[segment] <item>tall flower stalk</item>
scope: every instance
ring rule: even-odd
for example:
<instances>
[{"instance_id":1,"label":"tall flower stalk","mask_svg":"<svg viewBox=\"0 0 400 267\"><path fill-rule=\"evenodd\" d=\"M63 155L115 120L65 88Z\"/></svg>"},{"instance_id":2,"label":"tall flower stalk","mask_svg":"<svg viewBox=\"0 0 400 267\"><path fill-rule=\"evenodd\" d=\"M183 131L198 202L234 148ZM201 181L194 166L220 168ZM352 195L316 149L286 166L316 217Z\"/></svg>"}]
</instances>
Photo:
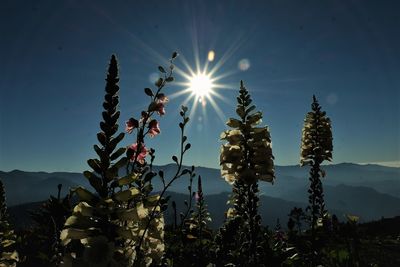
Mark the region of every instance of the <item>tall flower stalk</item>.
<instances>
[{"instance_id":1,"label":"tall flower stalk","mask_svg":"<svg viewBox=\"0 0 400 267\"><path fill-rule=\"evenodd\" d=\"M166 114L165 107L168 101L168 97L162 91L166 85L174 80L172 75L174 68L173 61L178 55L175 51L169 61L170 65L166 68L159 66L160 77L155 83L155 89L145 88L144 91L149 98L150 103L147 108L141 112L140 118L131 117L126 123L126 132L134 135L134 143L127 148L126 155L129 160L126 166L127 177L136 177L129 181L129 185L139 191L139 200L133 200L128 203L128 208L144 207L144 217L139 219L138 226L138 234L137 238L134 242L135 252L135 258L133 262L133 266L137 266L148 265L160 262L164 252L164 222L163 213L167 208L168 197L165 197L166 192L177 179L185 175L194 176L194 166L190 169L183 168L183 160L184 154L190 149L191 144L187 142L187 137L185 134L185 128L190 119L187 116L188 107L181 106L180 115L182 120L179 124L180 132L179 156L173 155L172 159L176 164L175 174L171 177L167 178L162 170L157 173L153 172L153 163L156 153L156 149L146 147L146 137L153 138L161 133L160 123L157 117L161 117ZM154 194L153 190L152 181L158 175L162 183L162 188L159 193Z\"/></svg>"},{"instance_id":2,"label":"tall flower stalk","mask_svg":"<svg viewBox=\"0 0 400 267\"><path fill-rule=\"evenodd\" d=\"M72 215L68 218L60 235L62 242L68 249L63 261L63 265L117 266L148 266L160 263L164 253L164 220L163 213L166 209L168 199L163 196L175 180L186 174L192 175L194 167L190 170L182 167L183 155L191 148L184 133L185 127L189 120L186 114L188 109L183 106L180 112L183 121L178 124L181 130L180 155L171 157L177 165L176 174L169 180L165 179L163 171L158 173L164 187L158 195L153 193L152 179L158 175L153 170L153 162L155 158L155 150L145 146L145 136L154 137L161 132L159 122L155 117L165 115L165 105L168 101L168 97L161 92L166 84L173 81L172 73L174 68L173 61L178 55L174 51L167 71L161 66L157 67L162 77L155 82L156 90L145 88L144 93L151 98L147 109L142 111L140 119L130 118L126 123L125 131L130 134L136 133L135 142L126 148L116 148L118 144L124 137L124 133L116 134L118 130L118 120L120 113L117 109L119 101L118 68L116 57L112 55L108 71L104 103L103 120L100 124L101 132L97 134L100 145L93 146L99 158L88 160L88 164L94 170L83 172L96 193L78 186L74 191L79 197L79 203L74 207ZM120 178L119 174L123 167L126 171L126 175Z\"/></svg>"},{"instance_id":3,"label":"tall flower stalk","mask_svg":"<svg viewBox=\"0 0 400 267\"><path fill-rule=\"evenodd\" d=\"M310 213L311 234L312 242L312 255L315 255L315 251L318 249L316 243L316 228L319 222L322 222L327 212L325 208L323 189L321 178L325 176L325 172L321 168L321 164L325 161L332 161L332 149L333 151L332 139L331 120L326 116L326 112L322 111L320 106L315 96L313 96L313 102L311 106L311 111L307 113L302 131L301 152L301 166L307 165L311 166L309 174L310 186L309 191L309 204L307 209Z\"/></svg>"},{"instance_id":4,"label":"tall flower stalk","mask_svg":"<svg viewBox=\"0 0 400 267\"><path fill-rule=\"evenodd\" d=\"M139 210L129 211L126 203L138 197L138 192L134 187L122 188L128 184L124 181L135 177L120 178L118 174L120 169L126 164L128 158L122 156L125 152L125 148L115 148L124 137L124 133L117 134L119 126L117 122L121 113L118 111L119 97L119 88L118 65L116 57L112 55L108 69L102 115L103 121L99 122L101 131L96 135L100 145L94 145L94 149L97 154L98 158L88 160L88 164L93 170L84 172L84 176L88 179L95 192L79 187L72 191L80 198L78 203L73 209L72 215L65 222L64 229L60 235L62 243L67 249L62 264L66 266L75 265L96 265L105 264L105 266L119 264L125 266L131 261L134 256L132 250L127 245L133 237L134 228L126 222L133 217L138 217ZM118 192L114 192L117 187L121 188Z\"/></svg>"},{"instance_id":5,"label":"tall flower stalk","mask_svg":"<svg viewBox=\"0 0 400 267\"><path fill-rule=\"evenodd\" d=\"M239 226L237 243L239 246L239 252L234 252L230 254L239 254L239 260L243 263L255 265L259 263L261 251L260 244L260 232L261 218L258 213L259 199L258 180L274 183L274 168L270 134L267 126L256 126L261 123L262 115L260 111L254 111L256 107L252 104L252 100L242 81L241 80L236 112L239 118L230 118L226 124L233 129L225 131L221 134L221 139L227 142L222 146L220 156L221 174L225 179L229 183L233 186L233 193L232 198L233 210L230 211L230 217L227 224L236 224ZM231 228L230 225L225 228Z\"/></svg>"}]
</instances>

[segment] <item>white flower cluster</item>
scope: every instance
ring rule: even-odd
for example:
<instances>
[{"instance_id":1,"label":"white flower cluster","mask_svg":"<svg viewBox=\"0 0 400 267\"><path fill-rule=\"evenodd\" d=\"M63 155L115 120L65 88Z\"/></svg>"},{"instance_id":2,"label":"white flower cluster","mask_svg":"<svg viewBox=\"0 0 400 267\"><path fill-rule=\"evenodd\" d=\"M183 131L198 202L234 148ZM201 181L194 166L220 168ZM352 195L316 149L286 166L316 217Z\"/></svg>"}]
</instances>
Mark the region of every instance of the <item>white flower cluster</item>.
<instances>
[{"instance_id":1,"label":"white flower cluster","mask_svg":"<svg viewBox=\"0 0 400 267\"><path fill-rule=\"evenodd\" d=\"M304 165L311 164L316 161L320 163L325 160L330 161L332 160L332 153L333 147L332 143L333 137L332 139L331 120L327 117L325 112L321 111L319 106L315 99L315 101L313 104L313 111L308 112L304 121L304 126L302 130L301 157L300 162L302 166Z\"/></svg>"},{"instance_id":2,"label":"white flower cluster","mask_svg":"<svg viewBox=\"0 0 400 267\"><path fill-rule=\"evenodd\" d=\"M246 114L245 109L239 106L237 112L244 119L240 120L230 118L226 124L233 129L222 132L221 139L228 142L221 146L220 158L221 174L229 184L233 184L236 180L240 179L248 183L253 183L259 180L265 181L273 183L274 179L274 167L270 135L268 127L257 127L261 122L262 116L262 112L256 112L252 114Z\"/></svg>"}]
</instances>

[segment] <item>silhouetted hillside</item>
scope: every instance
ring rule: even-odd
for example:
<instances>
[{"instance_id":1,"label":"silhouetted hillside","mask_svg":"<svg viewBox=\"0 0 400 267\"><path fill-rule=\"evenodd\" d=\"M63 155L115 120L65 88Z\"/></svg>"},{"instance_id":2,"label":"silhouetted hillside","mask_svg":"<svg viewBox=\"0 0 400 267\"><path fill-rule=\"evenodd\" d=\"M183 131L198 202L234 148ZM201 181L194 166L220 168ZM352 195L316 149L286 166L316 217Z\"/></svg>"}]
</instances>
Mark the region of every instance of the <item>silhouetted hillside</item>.
<instances>
[{"instance_id":1,"label":"silhouetted hillside","mask_svg":"<svg viewBox=\"0 0 400 267\"><path fill-rule=\"evenodd\" d=\"M363 221L376 220L385 217L392 217L400 214L400 200L399 196L400 180L400 168L393 168L376 165L361 165L345 163L334 165L323 166L327 173L327 177L323 179L327 209L340 210L342 214L337 214L339 218L343 218L343 213L358 215ZM80 185L90 188L86 178L82 174L59 172L55 173L37 172L25 172L16 170L11 172L0 172L0 177L5 185L8 204L14 205L45 200L52 194L56 194L57 184L63 183L63 196L68 192L68 188ZM261 206L261 214L272 214L266 218L268 224L275 222L277 217L281 217L277 207L272 209L274 201L279 201L279 207L286 205L291 208L295 205L306 207L307 197L307 191L309 184L307 176L308 169L297 166L276 166L276 180L274 184L260 182L260 192L263 198L271 198ZM202 167L196 167L196 173L201 175L203 180L203 190L209 200L210 209L215 207L215 211L226 210L221 205L226 204L226 192L230 192L231 188L220 176L220 170ZM177 193L176 197L181 199L181 194L187 194L188 178L183 176L174 183L170 190ZM155 167L155 170L163 169L166 177L171 177L176 169L174 163L163 166ZM219 221L223 219L223 212L216 212L214 220ZM155 177L154 182L155 191L160 187L160 180Z\"/></svg>"}]
</instances>

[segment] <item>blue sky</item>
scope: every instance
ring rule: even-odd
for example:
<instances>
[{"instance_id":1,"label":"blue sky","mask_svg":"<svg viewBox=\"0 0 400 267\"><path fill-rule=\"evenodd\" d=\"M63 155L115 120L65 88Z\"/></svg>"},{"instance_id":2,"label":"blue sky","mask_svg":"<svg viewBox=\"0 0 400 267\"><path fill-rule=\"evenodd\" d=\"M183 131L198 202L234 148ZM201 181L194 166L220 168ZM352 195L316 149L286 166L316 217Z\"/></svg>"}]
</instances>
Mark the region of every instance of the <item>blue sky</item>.
<instances>
[{"instance_id":1,"label":"blue sky","mask_svg":"<svg viewBox=\"0 0 400 267\"><path fill-rule=\"evenodd\" d=\"M334 141L334 163L345 162L400 162L400 29L399 5L397 1L206 1L17 1L3 1L0 13L0 57L1 61L0 92L0 170L8 171L13 169L55 171L81 171L87 169L86 160L95 155L91 148L95 143L101 117L101 106L104 93L104 80L110 55L116 53L120 66L121 125L131 116L137 116L147 103L142 89L151 85L150 78L175 49L180 55L175 65L185 72L184 59L194 68L196 52L203 66L210 50L215 51L215 59L210 66L223 62L215 75L227 75L218 81L231 89L215 89L225 100L214 98L226 118L233 115L239 81L243 79L258 109L264 113L264 123L270 126L276 165L298 164L301 130L304 117L309 108L314 93L332 121ZM218 167L219 134L227 127L208 102L204 111L198 108L192 117L187 134L192 145L185 164ZM179 108L188 95L172 98L167 107L167 114L160 121L162 134L147 143L157 149L156 164L169 164L171 155L177 153ZM175 83L165 89L167 96L185 89ZM247 59L251 66L245 71L238 70L238 61ZM133 136L126 136L123 145L133 143ZM184 76L176 75L177 82L185 82ZM192 109L192 101L187 106Z\"/></svg>"}]
</instances>

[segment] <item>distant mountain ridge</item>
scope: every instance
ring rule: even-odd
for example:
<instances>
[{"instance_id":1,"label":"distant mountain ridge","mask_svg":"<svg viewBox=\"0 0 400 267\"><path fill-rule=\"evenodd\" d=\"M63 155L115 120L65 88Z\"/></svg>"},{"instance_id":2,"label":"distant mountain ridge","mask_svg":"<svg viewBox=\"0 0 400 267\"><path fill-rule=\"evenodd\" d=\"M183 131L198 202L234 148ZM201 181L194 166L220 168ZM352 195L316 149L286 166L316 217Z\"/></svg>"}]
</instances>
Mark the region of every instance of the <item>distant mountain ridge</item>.
<instances>
[{"instance_id":1,"label":"distant mountain ridge","mask_svg":"<svg viewBox=\"0 0 400 267\"><path fill-rule=\"evenodd\" d=\"M400 215L400 168L388 167L377 165L361 165L349 163L322 166L327 173L323 181L325 192L325 198L328 209L336 210L361 216L365 221ZM57 184L63 184L63 194L67 193L69 188L80 185L87 188L91 188L86 178L81 173L56 172L52 173L42 172L26 172L15 170L10 172L0 172L0 177L5 185L8 204L11 206L25 203L46 200L50 194L56 195L57 191ZM274 184L260 182L260 195L284 202L294 202L305 207L307 202L308 174L308 167L290 166L276 166L276 180ZM206 195L211 198L222 193L231 192L231 187L220 176L220 171L216 169L203 167L196 167L196 174L201 175L203 180L203 189ZM179 194L186 194L189 181L188 177L181 177L169 190ZM171 177L175 170L176 165L171 164L163 166L156 166L155 171L163 169L166 177ZM162 186L157 176L154 181L155 191ZM226 202L225 198L222 205Z\"/></svg>"},{"instance_id":2,"label":"distant mountain ridge","mask_svg":"<svg viewBox=\"0 0 400 267\"><path fill-rule=\"evenodd\" d=\"M294 207L305 207L304 203L292 201L288 201L277 198L265 196L261 196L260 199L261 202L259 212L262 218L262 223L273 228L276 224L278 218L285 229L290 210ZM229 193L225 192L225 193L214 194L205 196L205 200L212 219L209 226L215 229L219 228L223 222L225 217L225 213L228 208L227 201L229 197ZM31 203L26 203L10 207L10 212L13 223L17 227L27 227L32 223L29 215L30 211L38 209L44 202L33 202ZM168 192L165 194L171 196L168 208L165 214L167 224L173 223L174 219L174 215L171 206L171 202L175 201L177 205L177 216L179 221L179 213L187 210L183 202L188 199L188 194L185 194L173 192ZM344 212L336 210L331 211L337 214L340 216Z\"/></svg>"}]
</instances>

